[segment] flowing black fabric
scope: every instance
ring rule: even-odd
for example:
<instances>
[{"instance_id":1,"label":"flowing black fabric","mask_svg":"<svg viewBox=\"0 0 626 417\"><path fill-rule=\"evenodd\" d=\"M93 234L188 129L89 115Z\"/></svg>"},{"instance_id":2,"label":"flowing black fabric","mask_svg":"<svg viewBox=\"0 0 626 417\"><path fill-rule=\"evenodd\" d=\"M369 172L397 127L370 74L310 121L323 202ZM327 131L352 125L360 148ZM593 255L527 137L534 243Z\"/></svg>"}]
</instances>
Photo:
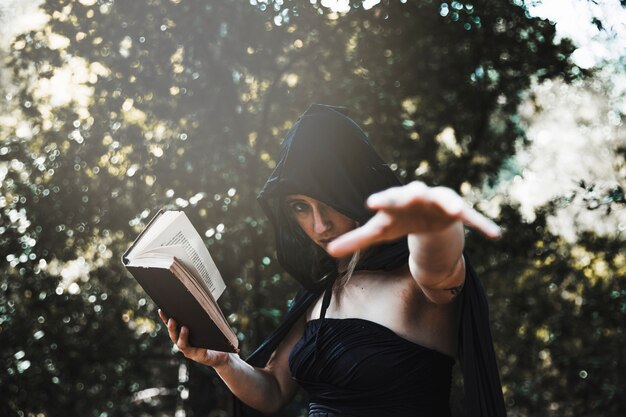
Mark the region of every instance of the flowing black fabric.
<instances>
[{"instance_id":1,"label":"flowing black fabric","mask_svg":"<svg viewBox=\"0 0 626 417\"><path fill-rule=\"evenodd\" d=\"M297 295L283 322L247 360L253 366L264 367L272 353L295 323L322 294L324 285L336 270L337 265L296 226L283 209L282 198L288 194L304 194L323 202L363 225L373 214L365 208L365 199L372 193L401 184L371 146L362 130L347 116L342 108L314 104L300 117L285 139L277 166L260 193L259 202L273 224L276 236L278 261L304 287ZM502 417L506 415L489 325L488 308L484 291L466 255L466 274L465 287L461 293L461 321L459 331L459 357L463 373L465 392L465 417ZM374 247L356 267L360 270L392 270L406 264L408 260L407 239L402 239ZM309 332L314 330L321 341L334 337L334 326L325 325L325 319L316 324L307 324ZM263 415L235 400L235 417L250 417Z\"/></svg>"},{"instance_id":2,"label":"flowing black fabric","mask_svg":"<svg viewBox=\"0 0 626 417\"><path fill-rule=\"evenodd\" d=\"M497 364L490 330L488 304L484 290L465 252L466 274L464 288L461 294L461 320L459 332L459 348L458 356L460 360L464 381L465 415L469 417L479 417L506 416L506 414Z\"/></svg>"}]
</instances>

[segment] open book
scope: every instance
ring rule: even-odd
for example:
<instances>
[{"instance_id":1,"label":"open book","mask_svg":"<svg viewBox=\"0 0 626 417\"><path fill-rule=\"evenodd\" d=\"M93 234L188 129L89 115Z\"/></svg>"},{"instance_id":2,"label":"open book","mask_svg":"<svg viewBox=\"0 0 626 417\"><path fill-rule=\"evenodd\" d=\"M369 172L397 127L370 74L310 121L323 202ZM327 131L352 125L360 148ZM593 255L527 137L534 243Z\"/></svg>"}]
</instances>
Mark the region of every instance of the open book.
<instances>
[{"instance_id":1,"label":"open book","mask_svg":"<svg viewBox=\"0 0 626 417\"><path fill-rule=\"evenodd\" d=\"M218 305L217 300L225 289L225 284L218 270L200 236L184 213L180 211L167 211L161 210L154 217L123 256L122 261L128 270L157 305L169 317L175 319L178 325L183 325L189 328L189 342L191 346L230 352L238 352L238 340Z\"/></svg>"}]
</instances>

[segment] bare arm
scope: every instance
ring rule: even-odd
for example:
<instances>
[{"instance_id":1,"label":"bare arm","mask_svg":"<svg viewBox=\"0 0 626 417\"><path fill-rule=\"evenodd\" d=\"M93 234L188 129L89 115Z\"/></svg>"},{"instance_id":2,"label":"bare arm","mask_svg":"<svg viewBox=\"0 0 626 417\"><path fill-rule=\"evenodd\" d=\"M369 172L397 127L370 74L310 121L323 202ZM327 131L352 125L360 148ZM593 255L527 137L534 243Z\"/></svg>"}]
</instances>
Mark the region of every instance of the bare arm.
<instances>
[{"instance_id":1,"label":"bare arm","mask_svg":"<svg viewBox=\"0 0 626 417\"><path fill-rule=\"evenodd\" d=\"M222 352L188 346L188 329L183 326L179 333L174 319L169 319L159 310L160 317L167 326L170 339L187 358L202 364L213 367L234 395L251 407L268 414L278 411L292 398L297 389L297 385L291 377L288 362L288 357L293 347L304 331L305 317L297 322L273 354L266 367L262 368L253 367L244 361L238 354Z\"/></svg>"},{"instance_id":2,"label":"bare arm","mask_svg":"<svg viewBox=\"0 0 626 417\"><path fill-rule=\"evenodd\" d=\"M410 251L409 266L412 275L428 299L435 303L440 304L450 302L458 294L457 290L463 287L465 276L465 265L462 253L464 245L464 234L462 222L455 222L443 231L426 234L408 234L408 242Z\"/></svg>"},{"instance_id":3,"label":"bare arm","mask_svg":"<svg viewBox=\"0 0 626 417\"><path fill-rule=\"evenodd\" d=\"M394 187L373 195L367 200L368 207L378 212L366 224L340 237L331 243L328 248L330 254L339 257L381 241L392 240L407 235L410 251L409 266L413 276L419 286L431 301L439 304L451 301L456 293L452 289L464 284L465 266L462 254L464 243L463 223L470 226L491 238L497 238L500 234L498 226L466 204L458 194L449 188L441 187L431 188L417 181L401 187Z\"/></svg>"}]
</instances>

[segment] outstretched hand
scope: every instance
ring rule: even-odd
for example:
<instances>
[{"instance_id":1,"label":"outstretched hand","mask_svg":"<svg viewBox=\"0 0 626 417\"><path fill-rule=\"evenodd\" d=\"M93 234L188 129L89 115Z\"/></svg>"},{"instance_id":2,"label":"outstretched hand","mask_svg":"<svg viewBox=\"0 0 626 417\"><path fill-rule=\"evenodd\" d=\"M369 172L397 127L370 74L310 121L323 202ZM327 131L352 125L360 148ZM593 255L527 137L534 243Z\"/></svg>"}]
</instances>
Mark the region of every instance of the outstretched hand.
<instances>
[{"instance_id":1,"label":"outstretched hand","mask_svg":"<svg viewBox=\"0 0 626 417\"><path fill-rule=\"evenodd\" d=\"M158 311L159 316L167 328L169 336L172 341L185 357L201 364L213 367L217 367L226 364L229 359L229 353L218 351L202 348L191 347L188 342L189 331L187 327L182 326L179 332L177 326L177 324L174 319L167 317L160 308Z\"/></svg>"},{"instance_id":2,"label":"outstretched hand","mask_svg":"<svg viewBox=\"0 0 626 417\"><path fill-rule=\"evenodd\" d=\"M416 181L403 186L390 188L370 196L367 201L367 206L377 212L367 223L337 238L328 245L327 250L331 256L342 257L358 250L383 241L393 240L409 234L426 234L444 231L455 223L459 221L493 239L500 238L500 229L495 223L472 208L454 190L444 187L429 187L422 183Z\"/></svg>"}]
</instances>

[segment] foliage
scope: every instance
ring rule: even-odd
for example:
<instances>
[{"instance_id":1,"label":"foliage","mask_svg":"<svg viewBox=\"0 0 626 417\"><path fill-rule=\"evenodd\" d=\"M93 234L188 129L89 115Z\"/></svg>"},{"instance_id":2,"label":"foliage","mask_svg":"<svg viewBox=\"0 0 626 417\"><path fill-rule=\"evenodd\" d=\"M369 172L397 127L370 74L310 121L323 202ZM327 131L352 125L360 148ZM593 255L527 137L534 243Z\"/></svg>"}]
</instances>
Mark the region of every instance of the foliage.
<instances>
[{"instance_id":1,"label":"foliage","mask_svg":"<svg viewBox=\"0 0 626 417\"><path fill-rule=\"evenodd\" d=\"M279 321L296 286L276 265L269 226L256 204L255 195L273 167L281 137L311 101L347 105L400 177L453 186L478 186L494 177L525 137L515 111L531 81L559 77L569 81L585 74L568 60L574 48L568 41L554 42L554 28L549 22L529 17L518 2L485 1L461 3L387 1L368 10L355 1L349 14L336 13L314 2L161 0L46 0L41 9L50 17L45 27L16 37L7 62L15 87L1 126L0 174L2 194L0 198L0 335L2 339L0 385L1 415L169 415L180 409L191 415L228 413L228 395L213 373L174 356L152 305L119 263L120 256L155 210L162 206L184 209L203 235L229 287L221 302L242 340L244 353L249 353ZM618 323L623 317L623 263L615 243L589 238L577 248L588 253L589 265L581 265L569 246L538 226L523 223L511 208L499 220L510 230L497 246L469 240L493 297L494 324L507 400L512 414L571 415L583 400L591 414L615 415L624 409L619 377L596 384L601 369L616 369L623 335ZM566 325L574 317L591 330L580 335ZM616 351L613 357L591 351L596 342ZM604 275L584 271L602 259L605 263ZM61 89L55 87L65 79L71 82Z\"/></svg>"},{"instance_id":2,"label":"foliage","mask_svg":"<svg viewBox=\"0 0 626 417\"><path fill-rule=\"evenodd\" d=\"M551 233L545 219L557 210L558 203L547 204L532 223L523 222L516 207L503 205L499 221L508 229L503 239L495 243L472 245L472 259L489 259L489 264L478 265L477 271L482 277L491 299L490 306L502 378L505 384L505 397L509 413L513 415L577 416L598 414L616 416L623 414L625 399L622 391L624 367L619 358L623 356L622 341L624 337L622 322L626 313L626 259L623 253L623 240L601 237L588 233L573 243Z\"/></svg>"}]
</instances>

